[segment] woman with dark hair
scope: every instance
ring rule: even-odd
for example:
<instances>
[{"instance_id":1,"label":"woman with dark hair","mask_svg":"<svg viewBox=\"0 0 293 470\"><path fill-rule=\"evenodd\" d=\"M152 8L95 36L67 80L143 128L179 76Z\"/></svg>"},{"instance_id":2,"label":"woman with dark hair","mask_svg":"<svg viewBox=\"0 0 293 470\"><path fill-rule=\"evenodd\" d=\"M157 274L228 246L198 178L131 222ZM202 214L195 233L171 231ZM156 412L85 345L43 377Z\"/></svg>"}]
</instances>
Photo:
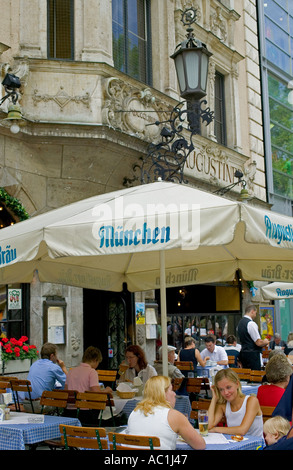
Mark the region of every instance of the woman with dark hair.
<instances>
[{"instance_id":1,"label":"woman with dark hair","mask_svg":"<svg viewBox=\"0 0 293 470\"><path fill-rule=\"evenodd\" d=\"M145 354L143 350L140 346L136 345L132 345L126 348L125 354L126 360L128 364L128 368L120 377L119 382L133 382L135 377L139 377L142 381L144 385L149 378L158 374L152 365L148 364Z\"/></svg>"}]
</instances>

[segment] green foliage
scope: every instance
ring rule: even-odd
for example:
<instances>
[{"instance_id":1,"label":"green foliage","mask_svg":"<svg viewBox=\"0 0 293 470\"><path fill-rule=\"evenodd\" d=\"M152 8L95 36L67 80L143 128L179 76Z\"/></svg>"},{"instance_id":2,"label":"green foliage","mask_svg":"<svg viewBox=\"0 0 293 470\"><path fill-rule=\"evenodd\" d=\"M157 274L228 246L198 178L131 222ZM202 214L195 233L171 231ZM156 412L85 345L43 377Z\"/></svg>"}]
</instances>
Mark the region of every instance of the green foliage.
<instances>
[{"instance_id":1,"label":"green foliage","mask_svg":"<svg viewBox=\"0 0 293 470\"><path fill-rule=\"evenodd\" d=\"M8 194L4 188L0 188L0 202L4 202L2 203L13 212L20 220L21 221L25 220L29 218L29 215L25 209L18 199L13 197Z\"/></svg>"}]
</instances>

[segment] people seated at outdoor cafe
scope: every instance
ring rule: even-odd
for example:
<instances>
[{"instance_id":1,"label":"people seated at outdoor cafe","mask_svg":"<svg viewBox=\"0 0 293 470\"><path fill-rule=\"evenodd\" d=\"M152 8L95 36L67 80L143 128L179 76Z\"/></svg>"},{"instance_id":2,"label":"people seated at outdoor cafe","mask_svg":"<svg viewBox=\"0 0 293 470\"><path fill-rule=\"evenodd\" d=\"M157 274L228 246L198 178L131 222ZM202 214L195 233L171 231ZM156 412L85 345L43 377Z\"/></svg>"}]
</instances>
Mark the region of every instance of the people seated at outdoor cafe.
<instances>
[{"instance_id":1,"label":"people seated at outdoor cafe","mask_svg":"<svg viewBox=\"0 0 293 470\"><path fill-rule=\"evenodd\" d=\"M279 353L274 355L268 362L265 368L265 376L268 383L262 385L258 388L257 397L261 406L276 406L280 400L283 395L288 384L293 371L292 367L284 353L283 354L280 350Z\"/></svg>"},{"instance_id":2,"label":"people seated at outdoor cafe","mask_svg":"<svg viewBox=\"0 0 293 470\"><path fill-rule=\"evenodd\" d=\"M214 336L207 336L205 339L205 348L200 354L202 359L206 361L209 360L217 362L218 365L228 365L228 358L227 354L225 350L222 346L218 346L215 344L216 340Z\"/></svg>"},{"instance_id":3,"label":"people seated at outdoor cafe","mask_svg":"<svg viewBox=\"0 0 293 470\"><path fill-rule=\"evenodd\" d=\"M255 396L249 396L242 393L240 381L237 374L228 367L217 372L214 379L214 384L212 387L212 399L208 411L209 422L208 423L208 428L210 432L214 432L223 433L223 427L218 425L225 416L227 427L225 427L225 434L235 435L234 434L257 436L263 436L263 421L262 412L258 400Z\"/></svg>"},{"instance_id":4,"label":"people seated at outdoor cafe","mask_svg":"<svg viewBox=\"0 0 293 470\"><path fill-rule=\"evenodd\" d=\"M122 382L133 382L135 377L139 377L144 385L149 378L158 374L152 365L148 364L145 353L141 347L137 345L132 345L127 347L125 353L125 357L129 367L122 374L119 379L119 383Z\"/></svg>"},{"instance_id":5,"label":"people seated at outdoor cafe","mask_svg":"<svg viewBox=\"0 0 293 470\"><path fill-rule=\"evenodd\" d=\"M156 436L160 438L160 449L165 450L175 450L178 433L193 449L205 449L206 445L204 439L193 427L184 414L174 409L176 397L175 393L172 389L171 381L169 377L161 376L157 376L149 378L145 385L143 399L129 416L127 430L128 434Z\"/></svg>"},{"instance_id":6,"label":"people seated at outdoor cafe","mask_svg":"<svg viewBox=\"0 0 293 470\"><path fill-rule=\"evenodd\" d=\"M184 349L181 349L178 354L178 361L191 361L193 364L193 369L194 375L196 378L197 374L197 366L198 362L203 368L206 365L207 357L204 361L202 358L199 351L196 347L196 342L194 338L190 336L188 336L184 338ZM188 371L183 371L184 376L188 377Z\"/></svg>"},{"instance_id":7,"label":"people seated at outdoor cafe","mask_svg":"<svg viewBox=\"0 0 293 470\"><path fill-rule=\"evenodd\" d=\"M40 355L42 357L31 365L27 378L31 383L32 390L31 397L34 401L34 411L38 413L41 411L41 406L39 402L41 396L44 390L52 391L56 386L57 381L63 389L65 385L66 377L68 372L63 360L58 358L58 349L56 345L48 342L42 346ZM25 411L32 412L32 411L28 394L25 393L20 395L23 400L23 404Z\"/></svg>"},{"instance_id":8,"label":"people seated at outdoor cafe","mask_svg":"<svg viewBox=\"0 0 293 470\"><path fill-rule=\"evenodd\" d=\"M287 346L286 342L281 339L281 335L279 333L275 333L272 339L269 343L269 349L273 350L276 349L282 350L284 351Z\"/></svg>"},{"instance_id":9,"label":"people seated at outdoor cafe","mask_svg":"<svg viewBox=\"0 0 293 470\"><path fill-rule=\"evenodd\" d=\"M82 393L87 391L94 392L98 392L102 391L99 383L99 379L98 374L96 370L99 365L102 361L102 355L100 349L90 346L84 352L81 364L79 366L71 368L68 372L66 378L65 387L63 388L70 390L74 390ZM103 391L107 393L111 393L112 391L111 387L106 387Z\"/></svg>"},{"instance_id":10,"label":"people seated at outdoor cafe","mask_svg":"<svg viewBox=\"0 0 293 470\"><path fill-rule=\"evenodd\" d=\"M168 376L172 379L179 378L183 378L184 376L182 372L174 365L175 359L175 355L176 347L169 345L167 346L168 358ZM163 373L162 352L162 345L159 349L159 360L154 363L154 367L158 375L162 375Z\"/></svg>"},{"instance_id":11,"label":"people seated at outdoor cafe","mask_svg":"<svg viewBox=\"0 0 293 470\"><path fill-rule=\"evenodd\" d=\"M237 345L237 340L235 336L233 335L228 335L227 338L224 348L227 354L227 356L233 356L234 358L234 362L233 364L229 364L230 367L238 367L238 360L241 348L241 345Z\"/></svg>"},{"instance_id":12,"label":"people seated at outdoor cafe","mask_svg":"<svg viewBox=\"0 0 293 470\"><path fill-rule=\"evenodd\" d=\"M274 411L273 410L272 416L281 416L287 419L292 425L293 417L293 374L291 374L289 383L286 388Z\"/></svg>"}]
</instances>

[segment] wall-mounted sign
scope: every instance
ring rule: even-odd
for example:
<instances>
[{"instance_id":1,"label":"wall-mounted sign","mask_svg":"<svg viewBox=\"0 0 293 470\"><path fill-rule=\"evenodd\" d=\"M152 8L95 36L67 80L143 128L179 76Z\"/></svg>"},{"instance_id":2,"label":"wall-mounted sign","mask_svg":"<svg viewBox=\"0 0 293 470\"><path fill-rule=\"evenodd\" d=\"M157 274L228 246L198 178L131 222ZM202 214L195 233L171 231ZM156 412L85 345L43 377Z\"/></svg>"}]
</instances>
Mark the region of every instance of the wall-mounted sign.
<instances>
[{"instance_id":1,"label":"wall-mounted sign","mask_svg":"<svg viewBox=\"0 0 293 470\"><path fill-rule=\"evenodd\" d=\"M135 308L136 324L145 324L145 303L143 302L136 302L135 304Z\"/></svg>"},{"instance_id":2,"label":"wall-mounted sign","mask_svg":"<svg viewBox=\"0 0 293 470\"><path fill-rule=\"evenodd\" d=\"M21 309L22 307L22 289L12 288L14 289L8 289L8 310L14 310Z\"/></svg>"}]
</instances>

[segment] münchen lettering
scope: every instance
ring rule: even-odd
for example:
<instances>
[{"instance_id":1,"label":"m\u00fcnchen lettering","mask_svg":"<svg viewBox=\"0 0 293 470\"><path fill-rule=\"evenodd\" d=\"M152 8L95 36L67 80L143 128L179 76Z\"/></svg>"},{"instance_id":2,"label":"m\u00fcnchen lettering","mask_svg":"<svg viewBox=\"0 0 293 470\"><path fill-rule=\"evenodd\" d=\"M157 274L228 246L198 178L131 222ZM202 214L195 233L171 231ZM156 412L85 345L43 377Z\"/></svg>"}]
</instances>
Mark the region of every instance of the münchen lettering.
<instances>
[{"instance_id":1,"label":"m\u00fcnchen lettering","mask_svg":"<svg viewBox=\"0 0 293 470\"><path fill-rule=\"evenodd\" d=\"M166 285L173 285L185 283L191 283L196 281L198 271L196 268L192 268L188 270L184 270L181 272L176 274L172 274L172 272L167 273L166 276ZM160 277L159 277L157 278L156 279L156 285L160 285Z\"/></svg>"},{"instance_id":2,"label":"m\u00fcnchen lettering","mask_svg":"<svg viewBox=\"0 0 293 470\"><path fill-rule=\"evenodd\" d=\"M279 244L283 241L288 241L293 242L293 230L292 225L289 224L286 226L279 224L272 223L269 217L265 215L264 219L266 228L266 237L267 237L271 239L277 239Z\"/></svg>"},{"instance_id":3,"label":"m\u00fcnchen lettering","mask_svg":"<svg viewBox=\"0 0 293 470\"><path fill-rule=\"evenodd\" d=\"M17 256L16 252L16 248L12 249L11 248L9 244L7 247L6 245L6 250L3 250L1 246L0 247L0 265L3 265L8 264L15 260Z\"/></svg>"},{"instance_id":4,"label":"m\u00fcnchen lettering","mask_svg":"<svg viewBox=\"0 0 293 470\"><path fill-rule=\"evenodd\" d=\"M112 225L102 226L99 230L98 234L100 239L100 248L105 247L105 248L114 247L135 245L147 245L152 244L154 245L158 243L164 244L170 242L170 226L162 227L156 227L152 229L147 226L147 223L144 223L141 229L139 228L135 230L124 230L123 227L119 226L115 229Z\"/></svg>"}]
</instances>

